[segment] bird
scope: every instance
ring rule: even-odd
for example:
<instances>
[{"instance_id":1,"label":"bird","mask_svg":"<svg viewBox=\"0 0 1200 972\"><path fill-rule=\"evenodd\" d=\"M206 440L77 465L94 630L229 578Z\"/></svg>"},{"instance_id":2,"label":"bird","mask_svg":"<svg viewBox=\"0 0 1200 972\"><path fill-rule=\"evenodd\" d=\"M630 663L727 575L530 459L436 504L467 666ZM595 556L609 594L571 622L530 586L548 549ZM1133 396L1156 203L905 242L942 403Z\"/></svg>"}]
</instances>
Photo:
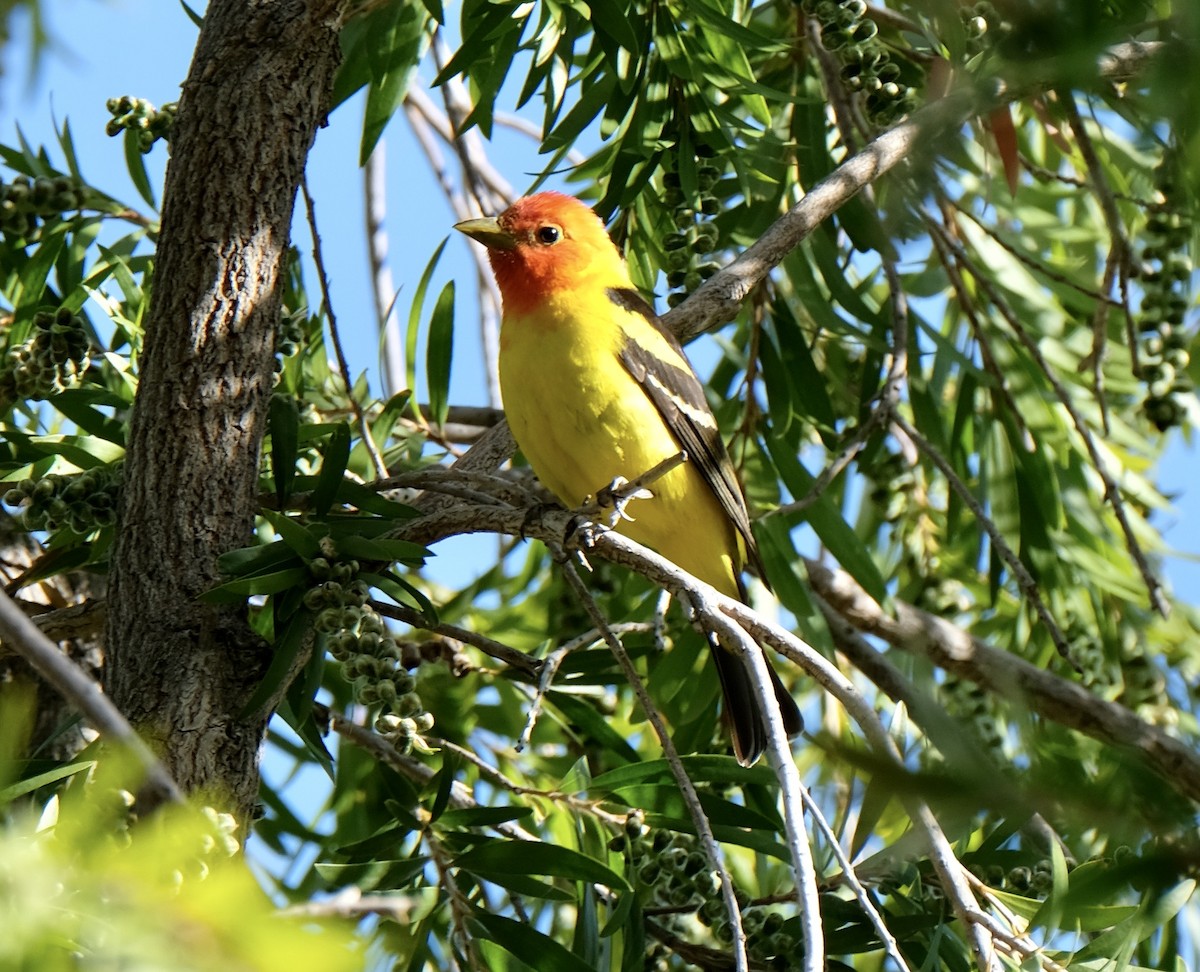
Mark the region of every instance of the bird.
<instances>
[{"instance_id":1,"label":"bird","mask_svg":"<svg viewBox=\"0 0 1200 972\"><path fill-rule=\"evenodd\" d=\"M743 493L702 386L678 342L634 286L623 258L596 212L573 196L546 191L519 199L499 215L455 223L455 228L485 246L502 303L498 364L503 408L516 443L539 480L571 511L609 485L633 480L680 452L686 459L649 485L650 498L640 498L614 523L617 531L650 548L725 595L747 599L741 571L749 561L764 577ZM735 756L743 766L753 765L766 747L763 706L743 660L710 638ZM794 699L771 668L772 685L789 735L800 733L803 724Z\"/></svg>"}]
</instances>

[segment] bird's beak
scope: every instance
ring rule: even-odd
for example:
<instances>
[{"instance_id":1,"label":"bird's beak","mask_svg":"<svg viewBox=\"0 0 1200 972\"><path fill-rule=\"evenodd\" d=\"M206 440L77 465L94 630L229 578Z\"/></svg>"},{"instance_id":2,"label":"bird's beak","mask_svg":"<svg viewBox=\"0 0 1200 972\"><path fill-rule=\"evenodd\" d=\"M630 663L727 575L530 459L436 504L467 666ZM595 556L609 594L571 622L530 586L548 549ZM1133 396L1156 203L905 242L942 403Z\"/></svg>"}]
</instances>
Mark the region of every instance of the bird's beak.
<instances>
[{"instance_id":1,"label":"bird's beak","mask_svg":"<svg viewBox=\"0 0 1200 972\"><path fill-rule=\"evenodd\" d=\"M514 237L502 228L497 218L493 217L486 217L463 221L454 225L454 229L460 231L491 249L496 250L512 250L517 246Z\"/></svg>"}]
</instances>

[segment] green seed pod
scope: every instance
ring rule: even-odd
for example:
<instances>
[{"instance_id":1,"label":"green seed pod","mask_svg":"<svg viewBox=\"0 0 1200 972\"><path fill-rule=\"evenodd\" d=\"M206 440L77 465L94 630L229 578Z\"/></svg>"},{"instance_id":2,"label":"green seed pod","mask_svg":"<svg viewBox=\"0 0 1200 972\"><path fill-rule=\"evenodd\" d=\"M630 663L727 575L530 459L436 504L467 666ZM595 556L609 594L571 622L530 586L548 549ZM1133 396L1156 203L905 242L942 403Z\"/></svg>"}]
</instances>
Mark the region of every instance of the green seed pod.
<instances>
[{"instance_id":1,"label":"green seed pod","mask_svg":"<svg viewBox=\"0 0 1200 972\"><path fill-rule=\"evenodd\" d=\"M640 864L635 875L641 883L648 885L652 885L658 880L661 875L661 870L658 864L650 859Z\"/></svg>"},{"instance_id":2,"label":"green seed pod","mask_svg":"<svg viewBox=\"0 0 1200 972\"><path fill-rule=\"evenodd\" d=\"M685 206L680 206L675 209L672 216L672 220L675 226L679 230L686 230L694 224L696 214L695 210Z\"/></svg>"},{"instance_id":3,"label":"green seed pod","mask_svg":"<svg viewBox=\"0 0 1200 972\"><path fill-rule=\"evenodd\" d=\"M821 38L823 46L830 52L838 52L851 42L851 35L847 30L831 25L823 26Z\"/></svg>"},{"instance_id":4,"label":"green seed pod","mask_svg":"<svg viewBox=\"0 0 1200 972\"><path fill-rule=\"evenodd\" d=\"M668 271L675 270L685 270L690 264L691 260L691 256L686 249L677 249L666 252L666 267Z\"/></svg>"},{"instance_id":5,"label":"green seed pod","mask_svg":"<svg viewBox=\"0 0 1200 972\"><path fill-rule=\"evenodd\" d=\"M877 25L872 21L868 19L864 19L859 21L850 34L852 43L859 46L864 45L875 38L878 31Z\"/></svg>"},{"instance_id":6,"label":"green seed pod","mask_svg":"<svg viewBox=\"0 0 1200 972\"><path fill-rule=\"evenodd\" d=\"M402 716L414 717L424 710L423 703L419 696L411 690L407 692L403 691L403 683L394 679L399 695L393 707L396 712Z\"/></svg>"}]
</instances>

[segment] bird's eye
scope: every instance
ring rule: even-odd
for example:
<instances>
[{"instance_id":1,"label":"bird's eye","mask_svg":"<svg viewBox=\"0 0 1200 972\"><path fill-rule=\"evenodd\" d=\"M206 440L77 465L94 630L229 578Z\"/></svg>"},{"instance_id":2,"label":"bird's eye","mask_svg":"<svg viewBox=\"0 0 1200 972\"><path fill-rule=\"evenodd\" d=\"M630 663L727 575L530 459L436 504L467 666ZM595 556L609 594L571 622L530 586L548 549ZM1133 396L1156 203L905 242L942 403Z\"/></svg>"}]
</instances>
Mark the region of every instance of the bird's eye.
<instances>
[{"instance_id":1,"label":"bird's eye","mask_svg":"<svg viewBox=\"0 0 1200 972\"><path fill-rule=\"evenodd\" d=\"M549 245L556 243L560 240L562 234L560 229L556 226L542 226L537 230L536 234L538 241L544 244Z\"/></svg>"}]
</instances>

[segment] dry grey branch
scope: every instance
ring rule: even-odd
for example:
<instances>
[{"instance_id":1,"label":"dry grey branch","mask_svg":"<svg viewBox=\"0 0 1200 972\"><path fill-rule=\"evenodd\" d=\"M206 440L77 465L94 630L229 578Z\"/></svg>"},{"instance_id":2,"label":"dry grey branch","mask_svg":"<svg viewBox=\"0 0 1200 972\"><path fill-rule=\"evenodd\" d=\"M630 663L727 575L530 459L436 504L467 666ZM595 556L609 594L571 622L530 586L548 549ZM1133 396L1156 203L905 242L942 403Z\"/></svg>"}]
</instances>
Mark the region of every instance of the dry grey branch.
<instances>
[{"instance_id":1,"label":"dry grey branch","mask_svg":"<svg viewBox=\"0 0 1200 972\"><path fill-rule=\"evenodd\" d=\"M108 696L37 627L16 602L0 590L0 634L8 646L26 661L85 717L101 735L131 752L146 773L147 785L143 796L151 807L165 800L176 802L184 800L183 793L164 766L140 737Z\"/></svg>"},{"instance_id":2,"label":"dry grey branch","mask_svg":"<svg viewBox=\"0 0 1200 972\"><path fill-rule=\"evenodd\" d=\"M1040 715L1103 742L1133 750L1174 790L1194 801L1200 802L1200 756L1195 747L1171 736L1120 705L1099 698L1077 684L1051 674L1007 652L996 650L949 622L900 601L893 601L894 616L883 610L850 576L812 560L806 560L810 583L818 594L839 614L860 631L877 636L897 648L926 658L941 668L983 686L990 691L1025 705Z\"/></svg>"}]
</instances>

